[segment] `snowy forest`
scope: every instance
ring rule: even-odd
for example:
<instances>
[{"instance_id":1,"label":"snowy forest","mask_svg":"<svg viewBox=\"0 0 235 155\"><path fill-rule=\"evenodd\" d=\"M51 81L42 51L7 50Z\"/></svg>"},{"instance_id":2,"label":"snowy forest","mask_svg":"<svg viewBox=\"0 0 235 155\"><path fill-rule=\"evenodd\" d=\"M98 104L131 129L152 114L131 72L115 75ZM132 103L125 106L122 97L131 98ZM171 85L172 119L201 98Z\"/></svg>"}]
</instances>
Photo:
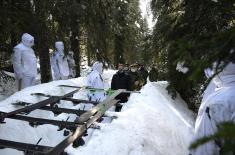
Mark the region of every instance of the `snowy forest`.
<instances>
[{"instance_id":1,"label":"snowy forest","mask_svg":"<svg viewBox=\"0 0 235 155\"><path fill-rule=\"evenodd\" d=\"M188 149L192 141L195 119L203 104L203 94L215 78L223 72L229 64L235 64L235 0L230 0L114 0L0 0L0 94L4 89L7 80L14 80L13 76L7 76L4 71L14 74L12 58L14 47L21 42L22 34L28 33L34 37L34 44L33 49L37 58L38 72L40 73L39 86L23 90L22 94L31 99L29 93L36 93L36 87L43 92L48 90L43 85L48 83L48 88L54 86L51 70L51 54L55 49L55 41L62 41L64 45L64 52L66 57L71 50L74 54L76 76L73 78L84 84L83 78L86 67L90 67L97 61L101 62L105 70L103 79L111 82L119 64L140 64L145 67L148 72L155 65L158 73L157 83L146 81L142 88L132 94L129 98L130 105L124 108L128 110L136 102L144 101L146 97L152 107L170 110L161 104L165 102L177 110L183 113L179 120L175 120L170 115L171 125L164 128L174 128L178 125L182 125L182 131L176 130L168 131L175 136L178 132L182 133L182 143L178 145L178 141L172 142L173 148L184 146L185 150L176 152L176 154L189 153ZM221 121L230 124L224 124L217 134L201 139L192 145L193 148L215 139L224 138L223 144L220 153L225 154L232 150L235 154L235 129L234 125L235 119L235 103L230 103L230 111L234 114L232 120ZM133 152L124 153L125 149L120 152L114 149L114 154L138 154L149 155L174 154L173 150L157 150L162 144L149 148L151 145L146 144L148 148L143 148L139 153L137 148ZM4 98L7 104L18 99L21 92L16 92L11 99ZM234 84L231 89L232 93L226 91L224 96L230 97L227 101L235 96ZM160 118L146 123L149 127L157 121L164 122L156 113L151 116ZM214 73L209 77L204 73L207 68L213 69ZM58 81L59 85L74 84L72 80L64 82ZM190 122L191 129L184 130L185 122ZM77 154L79 150L68 149L69 154ZM144 17L141 7L143 1L146 5ZM93 154L94 152L87 152L82 147L81 154ZM147 113L141 113L136 107L136 114L144 114L148 118ZM175 105L181 102L185 103L185 107ZM0 124L0 136L7 128L2 129ZM104 150L96 149L102 154L107 154ZM230 72L230 79L234 79L233 73ZM112 89L108 85L101 89ZM150 130L159 131L164 135L162 130L155 130L151 128ZM119 131L112 126L110 130ZM191 155L200 155L197 151ZM129 113L124 114L116 117L123 117ZM72 115L68 120L75 119ZM143 93L138 99L138 93ZM86 95L80 94L78 96L86 97ZM131 126L126 130L131 132ZM40 116L36 112L33 116ZM158 137L153 136L155 142ZM56 91L53 87L50 92ZM235 72L234 67L229 68ZM2 105L0 99L0 112ZM184 123L180 122L182 116ZM152 26L150 26L149 20L151 20ZM48 128L51 132L54 128ZM49 140L44 144L50 144ZM55 140L62 140L62 137ZM65 120L65 115L61 119ZM124 124L130 120L125 120ZM146 133L146 137L151 135ZM140 145L137 140L136 145ZM89 147L94 147L95 143ZM128 138L125 142L129 143ZM57 143L53 140L52 144Z\"/></svg>"}]
</instances>

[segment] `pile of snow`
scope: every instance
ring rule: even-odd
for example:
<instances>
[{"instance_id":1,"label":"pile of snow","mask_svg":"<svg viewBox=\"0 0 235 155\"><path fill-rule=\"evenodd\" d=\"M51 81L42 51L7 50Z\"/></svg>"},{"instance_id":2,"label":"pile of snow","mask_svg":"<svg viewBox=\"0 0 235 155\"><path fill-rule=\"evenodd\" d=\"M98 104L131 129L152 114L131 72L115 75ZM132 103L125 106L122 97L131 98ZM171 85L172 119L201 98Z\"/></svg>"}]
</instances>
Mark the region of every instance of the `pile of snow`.
<instances>
[{"instance_id":1,"label":"pile of snow","mask_svg":"<svg viewBox=\"0 0 235 155\"><path fill-rule=\"evenodd\" d=\"M140 94L132 94L129 99L129 100L124 106L121 112L117 113L113 112L108 112L107 115L114 115L118 117L110 123L99 123L102 129L93 131L93 128L88 131L89 135L84 146L75 149L70 146L65 150L72 155L91 155L96 154L103 155L107 154L118 155L180 155L188 153L187 148L190 141L193 129L192 127L194 122L193 115L187 108L185 103L180 99L172 100L166 90L167 82L158 82L156 83L149 83L142 89ZM15 141L36 144L41 137L43 138L39 145L54 146L64 139L63 131L57 131L58 127L50 125L42 125L35 128L29 126L27 122L8 119L6 119L7 124L0 124L0 139L14 140ZM75 88L62 88L57 86L62 84L82 86L86 85L86 80L85 76L80 78L62 81L56 81L28 88L16 93L4 101L0 102L0 111L8 112L22 107L16 107L11 104L17 101L23 101L33 103L46 99L45 97L40 97L29 95L32 93L43 93L53 95L61 95L73 91ZM66 120L69 116L69 121L73 121L77 117L74 115L62 114L56 116L51 112L37 110L29 114L28 116L60 120ZM9 155L22 155L23 153L19 151L8 149L0 149L0 154ZM111 78L115 71L106 71L104 74L104 79L106 82L106 87L107 89L110 85ZM70 102L66 101L62 101L59 107L71 108L75 109L84 108L80 105L75 106ZM82 90L74 95L74 98L87 99L87 90Z\"/></svg>"},{"instance_id":2,"label":"pile of snow","mask_svg":"<svg viewBox=\"0 0 235 155\"><path fill-rule=\"evenodd\" d=\"M93 134L92 141L89 141L85 146L78 149L67 150L72 155L76 154L83 155L89 155L96 154L105 155L107 154L118 155L181 155L188 154L188 148L193 131L193 123L194 125L193 113L189 111L185 103L179 98L173 101L166 91L167 82L158 82L156 83L149 83L141 90L141 94L132 94L128 102L124 106L121 112L114 114L119 118L112 121L112 123L103 125L100 131Z\"/></svg>"}]
</instances>

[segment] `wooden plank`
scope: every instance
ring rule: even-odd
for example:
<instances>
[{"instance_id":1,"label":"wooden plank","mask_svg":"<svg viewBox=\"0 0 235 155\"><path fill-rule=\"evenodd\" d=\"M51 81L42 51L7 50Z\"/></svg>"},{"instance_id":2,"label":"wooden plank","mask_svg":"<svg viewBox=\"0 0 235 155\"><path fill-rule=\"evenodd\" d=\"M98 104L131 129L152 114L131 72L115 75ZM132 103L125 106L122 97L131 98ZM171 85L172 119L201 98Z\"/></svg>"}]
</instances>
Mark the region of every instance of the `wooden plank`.
<instances>
[{"instance_id":1,"label":"wooden plank","mask_svg":"<svg viewBox=\"0 0 235 155\"><path fill-rule=\"evenodd\" d=\"M57 107L45 106L43 107L38 108L39 110L43 110L59 113L64 113L71 114L75 114L79 116L87 111L83 110L77 109L70 109ZM22 102L18 102L16 103L12 103L12 105L17 106L27 106L33 104L33 103Z\"/></svg>"},{"instance_id":2,"label":"wooden plank","mask_svg":"<svg viewBox=\"0 0 235 155\"><path fill-rule=\"evenodd\" d=\"M12 119L24 121L32 123L35 123L35 125L39 125L48 124L54 125L59 127L63 127L69 129L75 130L79 125L78 123L63 121L55 120L40 118L31 117L27 116L17 115L13 115L7 118Z\"/></svg>"},{"instance_id":3,"label":"wooden plank","mask_svg":"<svg viewBox=\"0 0 235 155\"><path fill-rule=\"evenodd\" d=\"M61 113L73 114L77 114L75 115L79 116L87 111L83 110L77 109L79 110L73 109L59 108L52 107L46 106L44 107L39 108L40 110L44 110L49 111Z\"/></svg>"},{"instance_id":4,"label":"wooden plank","mask_svg":"<svg viewBox=\"0 0 235 155\"><path fill-rule=\"evenodd\" d=\"M27 152L32 151L34 153L36 154L34 155L43 155L42 152L49 152L47 151L52 149L52 147L45 146L32 144L26 143L17 142L13 141L0 139L0 146L6 148L4 147L9 148L16 149L22 151L29 151Z\"/></svg>"},{"instance_id":5,"label":"wooden plank","mask_svg":"<svg viewBox=\"0 0 235 155\"><path fill-rule=\"evenodd\" d=\"M74 104L78 103L76 104L84 103L88 103L96 105L100 103L95 101L90 101L86 100L76 99L67 97L62 99L63 100L70 101L74 103Z\"/></svg>"},{"instance_id":6,"label":"wooden plank","mask_svg":"<svg viewBox=\"0 0 235 155\"><path fill-rule=\"evenodd\" d=\"M85 100L70 98L72 97L65 97L60 100L70 101L74 103L74 104L87 103L95 104L95 105L99 103L99 102ZM30 95L34 95L37 96L50 97L58 97L60 96L46 95L48 94L38 93L34 93Z\"/></svg>"},{"instance_id":7,"label":"wooden plank","mask_svg":"<svg viewBox=\"0 0 235 155\"><path fill-rule=\"evenodd\" d=\"M96 106L94 107L90 110L89 110L85 113L79 117L78 122L78 123L82 123L85 122L98 111L101 109L103 109L105 105L106 105L111 101L116 98L119 94L124 92L126 90L122 89L118 89L120 90L115 91L111 96L107 98L102 102Z\"/></svg>"},{"instance_id":8,"label":"wooden plank","mask_svg":"<svg viewBox=\"0 0 235 155\"><path fill-rule=\"evenodd\" d=\"M77 86L65 85L59 85L59 87L63 87L74 88L83 88L89 90L103 91L108 91L106 89L102 89L89 87L81 87ZM139 91L133 91L125 90L124 93L142 93ZM112 90L110 91L114 91L116 90Z\"/></svg>"},{"instance_id":9,"label":"wooden plank","mask_svg":"<svg viewBox=\"0 0 235 155\"><path fill-rule=\"evenodd\" d=\"M111 100L108 101L110 102L104 102L106 103L102 104L103 109L99 109L96 114L85 123L79 127L77 128L75 132L60 143L56 146L50 151L47 153L45 154L48 155L57 155L61 153L59 152L64 152L62 151L77 139L81 137L88 128L103 115L104 115L105 111L107 110L114 105L119 102L119 100L113 99Z\"/></svg>"}]
</instances>

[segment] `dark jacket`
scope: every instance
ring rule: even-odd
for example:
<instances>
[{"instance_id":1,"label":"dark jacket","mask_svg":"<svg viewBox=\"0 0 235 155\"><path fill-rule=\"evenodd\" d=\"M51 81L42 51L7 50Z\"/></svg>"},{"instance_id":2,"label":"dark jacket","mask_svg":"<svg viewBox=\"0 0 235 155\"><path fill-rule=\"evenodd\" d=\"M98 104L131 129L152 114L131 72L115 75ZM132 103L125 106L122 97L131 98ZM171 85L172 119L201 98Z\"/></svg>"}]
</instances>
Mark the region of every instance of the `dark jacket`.
<instances>
[{"instance_id":1,"label":"dark jacket","mask_svg":"<svg viewBox=\"0 0 235 155\"><path fill-rule=\"evenodd\" d=\"M124 72L125 74L130 76L130 70L124 70Z\"/></svg>"},{"instance_id":2,"label":"dark jacket","mask_svg":"<svg viewBox=\"0 0 235 155\"><path fill-rule=\"evenodd\" d=\"M147 78L149 73L148 72L144 67L141 67L138 72L140 76L144 81L143 85L145 85L147 82Z\"/></svg>"},{"instance_id":3,"label":"dark jacket","mask_svg":"<svg viewBox=\"0 0 235 155\"><path fill-rule=\"evenodd\" d=\"M114 73L114 75L111 82L111 89L113 90L122 89L131 90L131 80L129 75L128 75L123 72L118 71L115 75ZM121 103L127 102L127 97L130 95L126 93L123 93L116 97L116 98L121 100Z\"/></svg>"},{"instance_id":4,"label":"dark jacket","mask_svg":"<svg viewBox=\"0 0 235 155\"><path fill-rule=\"evenodd\" d=\"M154 82L155 80L155 83L158 79L158 71L154 68L152 68L149 73L149 80L150 82Z\"/></svg>"},{"instance_id":5,"label":"dark jacket","mask_svg":"<svg viewBox=\"0 0 235 155\"><path fill-rule=\"evenodd\" d=\"M134 90L140 90L143 85L144 81L143 78L138 74L140 73L134 72L131 71L130 73L131 83L131 88L132 92ZM138 82L138 84L137 85L134 83Z\"/></svg>"}]
</instances>

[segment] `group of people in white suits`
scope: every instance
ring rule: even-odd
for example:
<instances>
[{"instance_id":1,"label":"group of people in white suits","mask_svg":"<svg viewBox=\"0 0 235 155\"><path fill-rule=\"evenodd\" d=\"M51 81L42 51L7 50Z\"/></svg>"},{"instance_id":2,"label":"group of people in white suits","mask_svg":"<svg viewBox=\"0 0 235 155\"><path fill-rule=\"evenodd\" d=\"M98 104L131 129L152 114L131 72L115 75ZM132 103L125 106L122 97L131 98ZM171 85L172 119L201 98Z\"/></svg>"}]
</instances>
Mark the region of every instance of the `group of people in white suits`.
<instances>
[{"instance_id":1,"label":"group of people in white suits","mask_svg":"<svg viewBox=\"0 0 235 155\"><path fill-rule=\"evenodd\" d=\"M12 59L15 76L18 86L18 90L20 90L30 86L35 85L35 81L37 74L37 61L34 50L31 48L34 44L34 37L27 33L25 33L22 37L21 43L20 43L14 47ZM52 78L54 80L65 80L69 78L72 78L76 76L75 67L75 61L73 57L73 53L71 50L66 57L64 50L64 43L61 41L56 41L55 44L55 51L51 54L50 59ZM104 89L104 82L102 76L103 68L103 64L97 61L93 64L92 71L88 76L88 81L87 85L93 88L94 90L89 92L88 95L89 100L95 101L99 102L105 100L105 92L101 90ZM99 91L93 91L96 89L99 89Z\"/></svg>"},{"instance_id":2,"label":"group of people in white suits","mask_svg":"<svg viewBox=\"0 0 235 155\"><path fill-rule=\"evenodd\" d=\"M13 52L12 59L15 77L17 82L18 88L18 90L20 90L33 85L35 84L35 80L37 75L37 61L34 50L33 51L32 47L34 44L34 37L27 33L24 33L21 40L21 43L20 43L14 47ZM70 51L67 57L64 53L64 45L62 41L57 41L55 44L55 50L51 56L50 59L52 76L53 80L64 80L69 78L70 76L71 78L75 77L76 72L75 71L75 62L73 57L73 53L74 52Z\"/></svg>"}]
</instances>

